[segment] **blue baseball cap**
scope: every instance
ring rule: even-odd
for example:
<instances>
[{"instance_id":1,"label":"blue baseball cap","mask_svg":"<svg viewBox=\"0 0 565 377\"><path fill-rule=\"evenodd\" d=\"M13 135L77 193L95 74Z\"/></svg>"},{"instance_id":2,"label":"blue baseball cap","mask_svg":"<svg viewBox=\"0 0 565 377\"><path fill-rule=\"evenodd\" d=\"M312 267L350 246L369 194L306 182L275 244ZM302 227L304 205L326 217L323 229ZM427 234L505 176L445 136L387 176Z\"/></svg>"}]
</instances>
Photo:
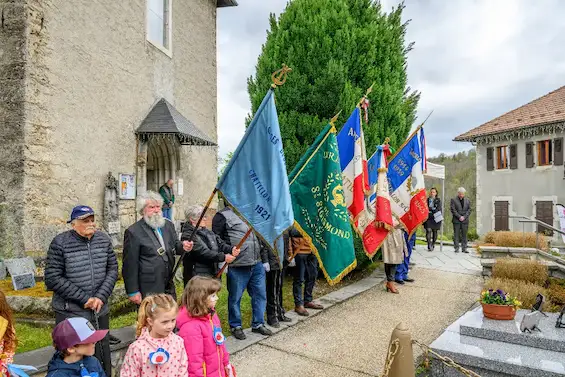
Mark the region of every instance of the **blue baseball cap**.
<instances>
[{"instance_id":1,"label":"blue baseball cap","mask_svg":"<svg viewBox=\"0 0 565 377\"><path fill-rule=\"evenodd\" d=\"M80 205L74 207L71 213L70 220L66 222L70 224L73 220L86 218L95 214L94 210L90 207L88 206Z\"/></svg>"}]
</instances>

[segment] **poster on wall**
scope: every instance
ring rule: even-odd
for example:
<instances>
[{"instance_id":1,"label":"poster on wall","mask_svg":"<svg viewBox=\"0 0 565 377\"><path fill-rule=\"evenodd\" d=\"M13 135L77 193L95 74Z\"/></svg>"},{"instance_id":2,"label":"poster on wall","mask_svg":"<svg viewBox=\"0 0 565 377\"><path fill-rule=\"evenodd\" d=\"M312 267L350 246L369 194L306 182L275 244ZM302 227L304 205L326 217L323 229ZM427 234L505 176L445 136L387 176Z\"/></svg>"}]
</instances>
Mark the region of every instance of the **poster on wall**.
<instances>
[{"instance_id":1,"label":"poster on wall","mask_svg":"<svg viewBox=\"0 0 565 377\"><path fill-rule=\"evenodd\" d=\"M557 204L556 206L559 218L560 224L560 228L564 233L565 231L565 206L564 206L561 204ZM562 233L562 238L565 243L565 235L563 234Z\"/></svg>"},{"instance_id":2,"label":"poster on wall","mask_svg":"<svg viewBox=\"0 0 565 377\"><path fill-rule=\"evenodd\" d=\"M136 191L135 174L129 174L119 173L119 195L120 199L130 200L134 200L136 196Z\"/></svg>"},{"instance_id":3,"label":"poster on wall","mask_svg":"<svg viewBox=\"0 0 565 377\"><path fill-rule=\"evenodd\" d=\"M176 192L178 196L183 196L184 192L184 190L183 179L179 178L178 180L177 178L177 188Z\"/></svg>"}]
</instances>

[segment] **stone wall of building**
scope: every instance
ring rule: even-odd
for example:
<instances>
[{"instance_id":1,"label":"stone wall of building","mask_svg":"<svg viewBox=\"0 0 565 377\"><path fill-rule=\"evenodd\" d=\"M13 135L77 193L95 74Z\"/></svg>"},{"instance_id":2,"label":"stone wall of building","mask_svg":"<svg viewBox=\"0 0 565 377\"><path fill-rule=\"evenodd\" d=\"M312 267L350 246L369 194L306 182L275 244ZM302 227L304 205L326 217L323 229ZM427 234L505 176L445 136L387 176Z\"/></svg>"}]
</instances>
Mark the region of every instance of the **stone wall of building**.
<instances>
[{"instance_id":1,"label":"stone wall of building","mask_svg":"<svg viewBox=\"0 0 565 377\"><path fill-rule=\"evenodd\" d=\"M212 139L217 140L216 121L216 2L212 0L172 1L172 56L167 55L146 40L146 1L93 0L79 3L63 0L29 0L29 26L27 33L29 48L29 68L25 87L27 92L25 170L25 214L23 230L26 250L45 249L54 234L67 227L65 223L74 204L89 204L102 215L105 179L108 173L136 173L137 144L134 132L156 101L164 97ZM184 181L184 196L179 199L179 206L206 199L216 180L216 148L183 147L180 176ZM121 200L120 218L125 227L136 219L134 202Z\"/></svg>"},{"instance_id":2,"label":"stone wall of building","mask_svg":"<svg viewBox=\"0 0 565 377\"><path fill-rule=\"evenodd\" d=\"M25 52L26 14L24 1L0 0L0 260L4 257L18 255L23 252L23 239L20 226L23 219L23 207L24 203L23 186L24 178L23 171L25 89L23 84L25 79Z\"/></svg>"}]
</instances>

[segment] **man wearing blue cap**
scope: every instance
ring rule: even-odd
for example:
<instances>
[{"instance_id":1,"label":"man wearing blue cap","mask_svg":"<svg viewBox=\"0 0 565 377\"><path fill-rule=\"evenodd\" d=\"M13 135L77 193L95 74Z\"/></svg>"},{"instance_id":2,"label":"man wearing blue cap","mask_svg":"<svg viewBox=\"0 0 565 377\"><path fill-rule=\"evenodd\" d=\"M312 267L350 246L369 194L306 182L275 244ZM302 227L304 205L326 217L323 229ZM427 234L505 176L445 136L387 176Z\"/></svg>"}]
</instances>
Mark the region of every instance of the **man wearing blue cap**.
<instances>
[{"instance_id":1,"label":"man wearing blue cap","mask_svg":"<svg viewBox=\"0 0 565 377\"><path fill-rule=\"evenodd\" d=\"M48 290L53 291L52 306L58 323L72 317L81 317L92 321L99 330L109 330L109 311L108 300L113 290L118 277L118 265L110 237L106 234L96 229L95 214L92 208L81 205L73 208L70 218L71 230L58 234L51 243L48 251L45 272L45 284ZM107 335L98 345L95 355L102 364L107 376L111 376L111 365L109 340Z\"/></svg>"}]
</instances>

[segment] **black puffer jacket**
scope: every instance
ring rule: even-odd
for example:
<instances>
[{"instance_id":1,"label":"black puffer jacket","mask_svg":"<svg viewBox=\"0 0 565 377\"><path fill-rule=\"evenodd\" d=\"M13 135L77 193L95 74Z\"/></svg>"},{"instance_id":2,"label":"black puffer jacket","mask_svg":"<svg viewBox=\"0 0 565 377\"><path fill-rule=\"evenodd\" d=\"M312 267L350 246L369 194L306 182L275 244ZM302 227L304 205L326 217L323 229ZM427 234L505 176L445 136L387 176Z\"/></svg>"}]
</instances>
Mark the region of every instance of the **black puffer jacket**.
<instances>
[{"instance_id":1,"label":"black puffer jacket","mask_svg":"<svg viewBox=\"0 0 565 377\"><path fill-rule=\"evenodd\" d=\"M80 314L89 313L83 307L90 297L100 298L105 304L99 315L106 315L109 310L107 303L116 283L118 275L117 259L113 250L111 239L105 233L97 231L90 240L81 236L72 229L56 236L51 243L48 251L45 272L45 283L47 288L53 292L52 307L55 312Z\"/></svg>"},{"instance_id":2,"label":"black puffer jacket","mask_svg":"<svg viewBox=\"0 0 565 377\"><path fill-rule=\"evenodd\" d=\"M215 276L219 270L219 263L225 262L225 254L231 254L232 247L223 241L222 239L209 229L200 227L195 234L193 250L189 253L190 260L185 259L184 268L192 268L193 275L216 277ZM184 224L181 239L182 240L188 240L194 229L193 225L188 221Z\"/></svg>"}]
</instances>

